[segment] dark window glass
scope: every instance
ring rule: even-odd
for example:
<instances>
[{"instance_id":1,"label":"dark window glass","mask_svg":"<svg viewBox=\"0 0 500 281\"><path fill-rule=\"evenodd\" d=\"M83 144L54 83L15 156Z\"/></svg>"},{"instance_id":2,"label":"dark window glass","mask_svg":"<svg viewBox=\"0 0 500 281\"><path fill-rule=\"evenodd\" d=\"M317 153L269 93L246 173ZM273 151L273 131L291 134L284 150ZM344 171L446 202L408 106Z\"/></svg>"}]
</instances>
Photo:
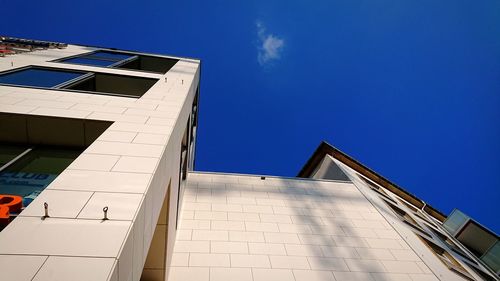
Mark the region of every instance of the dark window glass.
<instances>
[{"instance_id":1,"label":"dark window glass","mask_svg":"<svg viewBox=\"0 0 500 281\"><path fill-rule=\"evenodd\" d=\"M101 66L109 66L117 62L113 61L96 59L84 57L74 57L76 58L71 58L63 61L67 63L80 64L86 65Z\"/></svg>"},{"instance_id":2,"label":"dark window glass","mask_svg":"<svg viewBox=\"0 0 500 281\"><path fill-rule=\"evenodd\" d=\"M490 268L497 272L500 272L500 243L497 239L497 241L481 258L481 260L487 264Z\"/></svg>"},{"instance_id":3,"label":"dark window glass","mask_svg":"<svg viewBox=\"0 0 500 281\"><path fill-rule=\"evenodd\" d=\"M132 55L111 52L101 51L83 55L62 60L63 62L77 64L90 65L104 67L108 67L119 62L133 57Z\"/></svg>"},{"instance_id":4,"label":"dark window glass","mask_svg":"<svg viewBox=\"0 0 500 281\"><path fill-rule=\"evenodd\" d=\"M129 76L113 74L100 73L77 71L70 71L55 69L48 69L40 67L30 67L11 72L0 74L0 85L2 83L20 86L32 86L45 88L66 89L98 93L131 97L140 97L152 87L159 79Z\"/></svg>"},{"instance_id":5,"label":"dark window glass","mask_svg":"<svg viewBox=\"0 0 500 281\"><path fill-rule=\"evenodd\" d=\"M464 267L447 251L434 243L420 236L418 236L425 244L429 249L433 251L436 256L451 270L455 273L456 273L460 276L465 278L468 280L474 280Z\"/></svg>"},{"instance_id":6,"label":"dark window glass","mask_svg":"<svg viewBox=\"0 0 500 281\"><path fill-rule=\"evenodd\" d=\"M68 89L92 92L96 92L120 95L131 97L140 97L159 80L148 78L127 76L101 73L93 73L93 74L84 79L82 79L74 83L65 86L64 88Z\"/></svg>"},{"instance_id":7,"label":"dark window glass","mask_svg":"<svg viewBox=\"0 0 500 281\"><path fill-rule=\"evenodd\" d=\"M90 54L84 56L94 58L100 59L111 60L117 62L115 61L119 61L127 59L133 56L134 55L130 55L121 53L110 52L104 51L97 51L97 52Z\"/></svg>"},{"instance_id":8,"label":"dark window glass","mask_svg":"<svg viewBox=\"0 0 500 281\"><path fill-rule=\"evenodd\" d=\"M68 149L42 148L35 148L20 159L0 172L0 194L4 194L17 195L23 197L23 202L24 206L29 205L33 199L45 189L63 170L69 166L72 161L83 151L79 149Z\"/></svg>"},{"instance_id":9,"label":"dark window glass","mask_svg":"<svg viewBox=\"0 0 500 281\"><path fill-rule=\"evenodd\" d=\"M124 69L145 71L159 73L165 73L173 67L177 63L178 59L174 59L154 56L129 54L109 51L98 51L89 53L66 59L58 60L58 61L62 62L78 64L91 65L103 67L107 67L120 68Z\"/></svg>"},{"instance_id":10,"label":"dark window glass","mask_svg":"<svg viewBox=\"0 0 500 281\"><path fill-rule=\"evenodd\" d=\"M46 87L53 87L60 84L69 81L84 74L80 72L67 71L53 70L37 68L29 68L25 69L0 75L0 84L7 84L23 86Z\"/></svg>"},{"instance_id":11,"label":"dark window glass","mask_svg":"<svg viewBox=\"0 0 500 281\"><path fill-rule=\"evenodd\" d=\"M145 71L159 73L165 73L171 69L178 61L177 59L174 59L158 57L142 55L138 55L136 59L128 61L127 62L115 67L117 68L121 68L125 69Z\"/></svg>"},{"instance_id":12,"label":"dark window glass","mask_svg":"<svg viewBox=\"0 0 500 281\"><path fill-rule=\"evenodd\" d=\"M469 219L469 217L457 209L456 209L448 216L443 224L444 227L450 234L455 235Z\"/></svg>"},{"instance_id":13,"label":"dark window glass","mask_svg":"<svg viewBox=\"0 0 500 281\"><path fill-rule=\"evenodd\" d=\"M0 167L4 166L6 164L22 153L27 149L27 147L23 147L10 145L0 145Z\"/></svg>"}]
</instances>

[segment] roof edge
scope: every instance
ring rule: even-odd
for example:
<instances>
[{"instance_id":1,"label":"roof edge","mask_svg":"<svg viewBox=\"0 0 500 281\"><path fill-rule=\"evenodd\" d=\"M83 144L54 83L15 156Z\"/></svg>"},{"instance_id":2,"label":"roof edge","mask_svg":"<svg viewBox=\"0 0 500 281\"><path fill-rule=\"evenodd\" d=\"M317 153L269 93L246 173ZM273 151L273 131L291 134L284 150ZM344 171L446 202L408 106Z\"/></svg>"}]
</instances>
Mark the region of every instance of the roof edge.
<instances>
[{"instance_id":1,"label":"roof edge","mask_svg":"<svg viewBox=\"0 0 500 281\"><path fill-rule=\"evenodd\" d=\"M448 217L435 208L427 204L416 196L402 188L356 160L352 157L333 146L326 141L322 141L297 175L297 177L307 178L312 174L315 168L323 159L325 155L329 155L340 161L354 170L359 173L380 185L420 208L424 208L427 213L438 220L442 222Z\"/></svg>"}]
</instances>

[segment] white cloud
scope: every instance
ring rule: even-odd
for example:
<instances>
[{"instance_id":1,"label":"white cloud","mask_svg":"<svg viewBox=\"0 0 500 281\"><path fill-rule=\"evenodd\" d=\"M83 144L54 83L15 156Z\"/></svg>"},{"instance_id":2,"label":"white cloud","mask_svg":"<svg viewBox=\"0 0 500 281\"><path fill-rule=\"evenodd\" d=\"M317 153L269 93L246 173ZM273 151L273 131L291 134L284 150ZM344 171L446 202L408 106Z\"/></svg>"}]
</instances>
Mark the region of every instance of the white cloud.
<instances>
[{"instance_id":1,"label":"white cloud","mask_svg":"<svg viewBox=\"0 0 500 281\"><path fill-rule=\"evenodd\" d=\"M259 20L256 24L257 28L257 33L259 41L258 52L258 56L257 58L260 65L265 65L271 62L271 61L279 59L283 48L285 43L283 39L273 34L267 32L263 24Z\"/></svg>"}]
</instances>

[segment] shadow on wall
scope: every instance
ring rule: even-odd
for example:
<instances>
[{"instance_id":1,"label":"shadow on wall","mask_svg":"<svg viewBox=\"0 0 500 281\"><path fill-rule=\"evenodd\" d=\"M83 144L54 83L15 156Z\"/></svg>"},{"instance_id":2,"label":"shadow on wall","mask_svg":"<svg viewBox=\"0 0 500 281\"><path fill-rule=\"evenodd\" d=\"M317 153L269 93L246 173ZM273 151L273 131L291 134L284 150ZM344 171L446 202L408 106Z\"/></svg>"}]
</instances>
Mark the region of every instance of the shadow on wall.
<instances>
[{"instance_id":1,"label":"shadow on wall","mask_svg":"<svg viewBox=\"0 0 500 281\"><path fill-rule=\"evenodd\" d=\"M223 179L231 179L229 175L221 176L213 174L206 174L221 182L211 182L197 181L196 177L188 177L188 184L187 189L191 189L184 199L192 202L217 204L224 203L231 204L227 198L242 197L255 200L255 204L272 206L273 214L284 219L289 218L290 230L285 230L280 232L298 236L301 245L307 247L307 257L313 269L324 270L335 270L348 271L350 266L356 267L361 266L369 272L387 272L382 264L378 262L362 263L364 254L360 254L358 248L367 248L371 245L364 238L372 238L381 239L376 230L386 230L393 231L391 227L365 197L349 182L331 182L302 179L291 179L269 178L262 180L258 177L249 176L242 181L231 183ZM259 213L260 222L267 215L263 213ZM343 258L349 259L349 266ZM267 218L265 222L273 222ZM198 174L199 178L204 174Z\"/></svg>"}]
</instances>

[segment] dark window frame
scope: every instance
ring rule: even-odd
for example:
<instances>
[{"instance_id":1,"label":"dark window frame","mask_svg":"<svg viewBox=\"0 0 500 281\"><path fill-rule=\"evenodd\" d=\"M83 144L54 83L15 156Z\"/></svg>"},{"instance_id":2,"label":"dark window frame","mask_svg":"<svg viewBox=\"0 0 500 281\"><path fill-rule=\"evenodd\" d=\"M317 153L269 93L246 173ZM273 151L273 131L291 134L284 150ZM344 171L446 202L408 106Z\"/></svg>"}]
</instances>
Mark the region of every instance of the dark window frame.
<instances>
[{"instance_id":1,"label":"dark window frame","mask_svg":"<svg viewBox=\"0 0 500 281\"><path fill-rule=\"evenodd\" d=\"M150 80L156 80L150 88L160 80L156 78L154 78L126 75L111 73L100 72L80 70L69 69L57 67L53 67L34 65L25 66L0 72L0 76L6 75L30 69L43 69L51 71L68 72L77 72L82 73L82 76L69 80L59 84L52 87L47 87L24 85L12 84L4 83L0 83L0 86L5 86L22 88L26 88L48 90L63 91L80 93L101 95L122 97L131 98L137 99L147 92L147 91L140 95L141 96L124 94L104 92L94 91L77 90L61 87L68 87L82 82L86 79L90 79L97 74L107 75L121 77L126 77L143 79Z\"/></svg>"},{"instance_id":2,"label":"dark window frame","mask_svg":"<svg viewBox=\"0 0 500 281\"><path fill-rule=\"evenodd\" d=\"M437 244L433 241L421 236L417 236L432 253L451 271L458 275L467 280L471 280L471 281L475 280L467 270L448 250Z\"/></svg>"},{"instance_id":3,"label":"dark window frame","mask_svg":"<svg viewBox=\"0 0 500 281\"><path fill-rule=\"evenodd\" d=\"M51 62L67 64L72 65L77 65L95 67L124 70L127 71L131 71L142 72L151 74L162 75L166 74L169 70L165 72L161 72L145 70L128 68L122 68L118 67L133 61L140 59L140 56L146 57L150 57L162 59L167 59L180 61L180 59L176 58L167 57L147 54L143 54L124 51L118 51L112 50L100 49L84 53L70 56L56 59L49 61ZM121 60L111 65L107 66L102 66L85 64L66 62L68 60L76 58L83 58L91 56L99 52L104 52L122 54L130 55L132 57L125 59Z\"/></svg>"},{"instance_id":4,"label":"dark window frame","mask_svg":"<svg viewBox=\"0 0 500 281\"><path fill-rule=\"evenodd\" d=\"M379 186L375 183L361 175L362 174L357 174L360 179L373 191L380 195L380 196L397 205L397 204L396 200L391 197L383 188Z\"/></svg>"},{"instance_id":5,"label":"dark window frame","mask_svg":"<svg viewBox=\"0 0 500 281\"><path fill-rule=\"evenodd\" d=\"M89 52L70 56L56 59L49 61L52 62L61 63L73 65L79 65L96 67L107 68L113 68L131 61L135 59L138 59L139 55L130 53L105 50L96 50ZM107 66L93 65L77 63L68 62L66 61L77 58L83 58L97 60L108 61L115 62ZM120 60L115 60L107 59L103 57L98 59L98 56L93 57L93 55L100 52L114 53L121 54L125 54L130 56L129 58L125 58ZM155 71L151 73L156 73Z\"/></svg>"},{"instance_id":6,"label":"dark window frame","mask_svg":"<svg viewBox=\"0 0 500 281\"><path fill-rule=\"evenodd\" d=\"M410 214L401 208L397 205L391 203L385 200L383 200L394 214L406 225L408 225L412 230L412 231L416 233L427 237L432 238L432 236L428 233L426 231Z\"/></svg>"},{"instance_id":7,"label":"dark window frame","mask_svg":"<svg viewBox=\"0 0 500 281\"><path fill-rule=\"evenodd\" d=\"M17 146L24 151L17 153L15 157L5 164L0 167L0 175L3 179L13 177L17 178L19 174L30 175L26 180L31 180L37 175L55 175L52 179L42 179L44 186L38 187L30 185L22 184L23 178L20 183L14 183L16 191L14 192L12 189L13 184L7 180L0 183L0 193L23 197L23 207L21 213L31 202L25 204L26 198L36 192L42 192L65 170L69 167L71 163L83 153L84 148L78 147L39 144L18 144ZM48 166L49 171L45 170L40 170L40 165L35 162L46 161L47 155L53 159L59 159L58 167L52 164ZM11 221L20 214L18 213L10 213ZM6 142L0 142L0 146L4 145L13 146L13 144ZM26 193L27 188L32 190L26 195L21 195L23 189ZM0 225L0 233L6 225ZM48 165L43 165L43 169L47 169ZM4 193L6 189L11 192ZM63 157L60 157L62 152ZM41 189L36 191L36 188ZM44 155L46 157L39 157Z\"/></svg>"}]
</instances>

